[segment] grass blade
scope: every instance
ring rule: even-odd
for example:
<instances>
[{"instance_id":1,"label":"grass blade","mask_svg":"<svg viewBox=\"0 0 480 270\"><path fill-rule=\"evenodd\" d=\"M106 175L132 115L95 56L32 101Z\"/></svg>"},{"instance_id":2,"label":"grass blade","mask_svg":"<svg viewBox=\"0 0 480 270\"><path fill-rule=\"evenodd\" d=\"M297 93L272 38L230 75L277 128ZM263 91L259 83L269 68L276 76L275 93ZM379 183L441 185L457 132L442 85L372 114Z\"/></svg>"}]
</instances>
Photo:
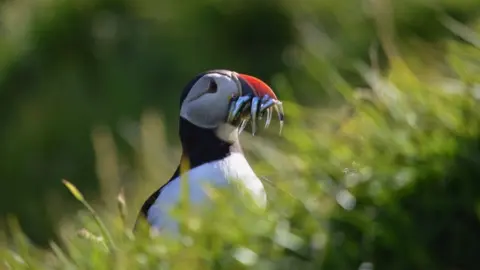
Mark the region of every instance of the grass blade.
<instances>
[{"instance_id":1,"label":"grass blade","mask_svg":"<svg viewBox=\"0 0 480 270\"><path fill-rule=\"evenodd\" d=\"M76 199L82 203L92 215L103 236L110 251L112 251L116 250L116 246L108 230L103 222L95 210L90 205L85 199L83 195L81 193L73 184L68 181L64 179L62 181L63 183Z\"/></svg>"}]
</instances>

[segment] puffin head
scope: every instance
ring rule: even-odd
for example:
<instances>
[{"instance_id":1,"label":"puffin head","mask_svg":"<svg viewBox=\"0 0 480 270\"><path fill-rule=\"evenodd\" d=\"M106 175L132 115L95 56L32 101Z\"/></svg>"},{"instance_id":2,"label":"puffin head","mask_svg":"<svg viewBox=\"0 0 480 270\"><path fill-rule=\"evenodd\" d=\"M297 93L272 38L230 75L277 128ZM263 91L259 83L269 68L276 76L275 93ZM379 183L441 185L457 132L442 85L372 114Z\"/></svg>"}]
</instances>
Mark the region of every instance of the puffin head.
<instances>
[{"instance_id":1,"label":"puffin head","mask_svg":"<svg viewBox=\"0 0 480 270\"><path fill-rule=\"evenodd\" d=\"M189 122L185 125L193 125L198 130L209 131L216 135L221 141L233 143L238 137L239 129L242 129L241 125L249 121L255 123L257 115L253 114L253 106L256 106L255 112L261 117L264 112L271 118L271 106L280 103L272 89L264 82L256 77L227 70L211 70L198 75L187 84L181 97L180 120L180 133L181 137L192 136L195 134L185 134L186 132L192 133L192 129L182 131L182 123ZM232 113L236 114L232 118Z\"/></svg>"}]
</instances>

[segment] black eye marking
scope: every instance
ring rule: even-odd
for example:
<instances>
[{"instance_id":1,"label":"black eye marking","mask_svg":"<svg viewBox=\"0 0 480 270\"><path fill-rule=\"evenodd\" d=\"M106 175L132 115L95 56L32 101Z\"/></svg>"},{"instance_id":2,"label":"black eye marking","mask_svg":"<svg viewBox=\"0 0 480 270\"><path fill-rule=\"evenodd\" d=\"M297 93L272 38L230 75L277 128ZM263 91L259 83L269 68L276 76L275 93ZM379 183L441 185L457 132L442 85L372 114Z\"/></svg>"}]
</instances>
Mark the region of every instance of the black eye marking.
<instances>
[{"instance_id":1,"label":"black eye marking","mask_svg":"<svg viewBox=\"0 0 480 270\"><path fill-rule=\"evenodd\" d=\"M217 92L218 88L218 86L214 79L212 79L209 84L207 91L207 93L213 93Z\"/></svg>"}]
</instances>

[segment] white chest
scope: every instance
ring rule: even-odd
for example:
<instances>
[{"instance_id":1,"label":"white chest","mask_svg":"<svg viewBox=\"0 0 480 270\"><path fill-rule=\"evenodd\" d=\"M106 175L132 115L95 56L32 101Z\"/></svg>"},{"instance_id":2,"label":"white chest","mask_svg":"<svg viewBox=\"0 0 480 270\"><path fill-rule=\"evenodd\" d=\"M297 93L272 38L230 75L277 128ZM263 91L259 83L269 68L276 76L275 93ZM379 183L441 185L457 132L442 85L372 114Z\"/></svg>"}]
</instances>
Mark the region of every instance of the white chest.
<instances>
[{"instance_id":1,"label":"white chest","mask_svg":"<svg viewBox=\"0 0 480 270\"><path fill-rule=\"evenodd\" d=\"M261 206L266 206L266 194L262 183L255 174L243 155L239 153L234 153L224 159L204 164L189 171L186 176L188 183L188 192L190 203L194 204L199 204L209 199L205 191L205 184L220 187L225 187L234 184L233 181L237 184L241 185L255 200ZM178 231L178 226L176 221L169 216L169 211L180 201L181 189L181 181L178 177L165 186L162 190L160 194L154 203L149 209L147 219L151 226L157 229Z\"/></svg>"}]
</instances>

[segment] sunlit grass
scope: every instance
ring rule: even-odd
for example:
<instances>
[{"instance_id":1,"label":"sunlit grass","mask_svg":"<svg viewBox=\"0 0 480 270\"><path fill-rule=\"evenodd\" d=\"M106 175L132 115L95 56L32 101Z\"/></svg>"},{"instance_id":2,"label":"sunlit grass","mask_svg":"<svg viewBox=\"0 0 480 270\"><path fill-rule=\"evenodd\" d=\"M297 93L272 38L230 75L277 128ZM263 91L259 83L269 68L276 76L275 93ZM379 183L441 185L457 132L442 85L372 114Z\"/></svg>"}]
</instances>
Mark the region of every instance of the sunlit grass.
<instances>
[{"instance_id":1,"label":"sunlit grass","mask_svg":"<svg viewBox=\"0 0 480 270\"><path fill-rule=\"evenodd\" d=\"M40 250L29 243L14 219L10 220L9 227L13 236L0 250L1 267L8 269L287 269L353 269L361 266L366 269L380 259L374 256L375 248L405 255L403 265L433 267L438 259L431 256L428 249L417 244L415 237L404 237L407 231L415 235L416 224L409 219L410 209L397 202L421 185L436 187L436 183L444 180L456 157L465 147L460 139L475 139L479 136L478 83L472 75L470 60L480 61L480 55L473 45L456 43L445 52L447 73L424 65L414 69L431 68L428 79L417 75L410 67L411 63L402 58L392 57L388 74L383 75L366 64L357 66L369 87L362 96L333 70L329 71L331 82L346 100L344 107L325 110L303 107L293 102L284 102L287 122L282 137L277 136L275 124L259 136L243 134L241 139L247 155L259 176L264 177L270 201L268 210L257 209L247 202L237 202L238 197L228 190L217 190L207 187L215 207L205 212L196 207L183 205L172 213L182 223L182 236L151 235L146 224L139 223L139 231L133 234L131 230L142 201L170 177L177 162L178 149L169 149L165 143L162 119L156 112L146 111L137 127L139 136L130 141L136 151L136 166L128 167L122 162L108 128L99 127L92 133L97 161L97 169L103 193L102 203L90 204L73 184L83 179L69 179L63 182L72 195L86 207L72 220L62 221L61 232L63 243L51 243L51 250ZM398 233L394 230L395 226L409 229ZM384 262L379 266L392 266L397 262ZM460 86L451 91L452 81ZM313 57L309 62L322 61ZM432 84L432 78L440 83Z\"/></svg>"}]
</instances>

